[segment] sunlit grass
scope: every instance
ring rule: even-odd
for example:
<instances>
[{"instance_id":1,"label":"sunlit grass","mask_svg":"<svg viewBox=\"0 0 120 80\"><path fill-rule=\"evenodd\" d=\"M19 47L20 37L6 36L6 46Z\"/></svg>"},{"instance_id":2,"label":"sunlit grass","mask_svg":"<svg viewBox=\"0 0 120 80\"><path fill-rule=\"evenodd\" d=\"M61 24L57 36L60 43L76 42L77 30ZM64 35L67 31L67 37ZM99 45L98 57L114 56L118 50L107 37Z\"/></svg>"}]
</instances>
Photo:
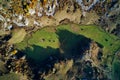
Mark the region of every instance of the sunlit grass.
<instances>
[{"instance_id":1,"label":"sunlit grass","mask_svg":"<svg viewBox=\"0 0 120 80\"><path fill-rule=\"evenodd\" d=\"M6 74L2 76L0 76L0 80L20 80L20 75L13 73L8 73L10 74Z\"/></svg>"},{"instance_id":2,"label":"sunlit grass","mask_svg":"<svg viewBox=\"0 0 120 80\"><path fill-rule=\"evenodd\" d=\"M103 52L104 56L109 55L111 55L117 51L120 47L120 40L115 36L106 32L99 27L94 25L89 25L85 26L85 25L67 24L69 25L60 25L56 27L50 27L44 28L40 30L39 30L31 35L32 36L26 36L26 38L20 43L16 44L16 47L20 50L26 50L26 47L30 47L32 49L29 51L25 51L30 55L35 54L35 53L35 52L30 52L33 50L32 45L35 45L40 47L41 48L48 50L47 48L49 47L53 49L55 49L59 48L59 36L56 32L59 30L66 30L72 33L73 34L85 36L87 38L89 38L95 41L100 44L103 48ZM35 57L37 56L38 57L43 57L47 56L48 58L49 52L50 51L46 52L46 51L44 52L36 51L36 54L39 52L40 55L38 56L36 55ZM72 39L70 39L70 36L65 33L63 33L63 37L67 39L69 38L69 40L67 41L73 42L78 40L76 40L77 38L71 36L73 38L75 38L75 39ZM72 45L73 43L66 42L66 43L69 48L69 45L67 44L71 44ZM69 41L73 40L75 41ZM51 52L52 54L52 49ZM37 50L39 49L35 49Z\"/></svg>"}]
</instances>

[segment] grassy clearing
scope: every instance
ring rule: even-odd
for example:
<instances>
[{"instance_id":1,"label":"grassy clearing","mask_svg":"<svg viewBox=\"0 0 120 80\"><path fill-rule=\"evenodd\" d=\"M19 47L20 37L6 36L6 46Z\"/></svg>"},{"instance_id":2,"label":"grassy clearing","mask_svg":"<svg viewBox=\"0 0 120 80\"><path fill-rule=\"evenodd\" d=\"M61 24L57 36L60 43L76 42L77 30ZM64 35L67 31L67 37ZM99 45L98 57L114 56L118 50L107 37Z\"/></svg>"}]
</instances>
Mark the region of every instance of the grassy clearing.
<instances>
[{"instance_id":1,"label":"grassy clearing","mask_svg":"<svg viewBox=\"0 0 120 80\"><path fill-rule=\"evenodd\" d=\"M92 25L88 26L80 26L80 30L81 29L79 33L80 34L84 35L84 36L89 38L92 39L97 42L101 45L103 46L103 52L106 54L113 53L120 48L120 40L117 39L119 38L115 36L105 32L103 30L96 26Z\"/></svg>"},{"instance_id":2,"label":"grassy clearing","mask_svg":"<svg viewBox=\"0 0 120 80\"><path fill-rule=\"evenodd\" d=\"M56 53L57 50L56 50L59 46L58 36L53 32L49 31L45 30L47 29L44 29L40 30L31 35L27 35L24 41L20 42L21 43L16 44L16 47L20 50L22 50L27 53L28 57L32 57L33 59L37 61L41 61L45 59L51 55Z\"/></svg>"},{"instance_id":3,"label":"grassy clearing","mask_svg":"<svg viewBox=\"0 0 120 80\"><path fill-rule=\"evenodd\" d=\"M0 76L0 80L20 80L20 75L13 73L8 73L10 74L6 74L2 76Z\"/></svg>"},{"instance_id":4,"label":"grassy clearing","mask_svg":"<svg viewBox=\"0 0 120 80\"><path fill-rule=\"evenodd\" d=\"M58 48L59 45L57 35L53 32L48 32L43 29L44 30L41 30L32 35L32 36L31 40L30 38L28 42L30 45L35 43L35 44L40 46L44 48L47 48L49 46L54 48Z\"/></svg>"},{"instance_id":5,"label":"grassy clearing","mask_svg":"<svg viewBox=\"0 0 120 80\"><path fill-rule=\"evenodd\" d=\"M120 47L120 40L117 39L119 38L115 36L106 32L99 27L94 25L86 25L88 26L80 25L82 26L78 25L62 25L57 28L59 29L66 29L73 32L74 33L82 35L95 41L100 44L103 48L103 50L104 54L108 54L116 52L116 49L117 51ZM73 29L72 26L77 27L79 27L76 29L80 29L78 31L74 31L74 27Z\"/></svg>"},{"instance_id":6,"label":"grassy clearing","mask_svg":"<svg viewBox=\"0 0 120 80\"><path fill-rule=\"evenodd\" d=\"M56 50L62 46L58 44L63 43L63 51L65 48L68 53L71 48L72 50L74 46L76 49L76 46L81 39L82 42L80 43L83 43L88 40L85 40L89 38L95 41L100 44L103 48L103 51L105 55L111 54L110 55L120 48L120 40L115 36L105 32L97 26L93 25L90 25L86 26L73 24L69 24L67 25L60 25L56 27L50 27L44 28L34 33L30 36L27 36L24 41L21 42L17 44L16 43L16 47L20 50L24 50L29 56L33 58L34 56L34 59L39 58L37 59L41 58L42 60L49 56L50 55L56 53ZM28 48L26 50L26 47L30 47ZM58 31L62 30L61 31L61 32Z\"/></svg>"}]
</instances>

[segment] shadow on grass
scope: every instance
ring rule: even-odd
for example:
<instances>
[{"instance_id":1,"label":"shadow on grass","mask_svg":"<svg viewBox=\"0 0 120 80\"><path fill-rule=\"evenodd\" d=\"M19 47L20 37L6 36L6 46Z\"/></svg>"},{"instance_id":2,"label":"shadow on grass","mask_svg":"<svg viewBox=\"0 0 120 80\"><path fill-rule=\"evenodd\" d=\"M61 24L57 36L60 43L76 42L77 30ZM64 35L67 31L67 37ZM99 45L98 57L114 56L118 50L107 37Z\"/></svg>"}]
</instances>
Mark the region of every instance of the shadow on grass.
<instances>
[{"instance_id":1,"label":"shadow on grass","mask_svg":"<svg viewBox=\"0 0 120 80\"><path fill-rule=\"evenodd\" d=\"M115 61L112 66L112 76L113 80L120 80L120 71L119 66L120 68L120 61L118 60L119 61Z\"/></svg>"},{"instance_id":2,"label":"shadow on grass","mask_svg":"<svg viewBox=\"0 0 120 80\"><path fill-rule=\"evenodd\" d=\"M50 46L49 44L47 48L44 48L40 46L35 45L31 45L31 46L26 48L24 51L26 54L28 58L32 58L33 59L37 62L41 62L48 58L49 56L53 55L57 55L62 56L67 58L80 57L78 58L82 57L82 55L88 48L89 50L89 45L91 41L90 39L85 37L81 35L75 34L69 31L65 30L59 30L55 33L58 35L59 42L60 44L58 49L55 49L51 47Z\"/></svg>"},{"instance_id":3,"label":"shadow on grass","mask_svg":"<svg viewBox=\"0 0 120 80\"><path fill-rule=\"evenodd\" d=\"M49 44L47 48L44 48L40 46L35 45L31 45L31 46L26 48L24 51L26 53L28 61L29 61L29 66L33 69L34 67L33 73L36 74L35 77L36 79L40 78L37 76L39 76L38 71L41 71L41 73L46 72L47 75L47 71L50 71L48 70L53 69L54 65L56 62L60 62L61 60L72 59L74 60L75 59L81 58L82 57L84 52L91 47L90 46L91 41L90 39L85 37L81 35L75 34L69 31L65 30L57 30L56 34L58 35L59 43L60 43L59 48L55 49L51 47L50 46ZM37 61L37 65L36 63Z\"/></svg>"},{"instance_id":4,"label":"shadow on grass","mask_svg":"<svg viewBox=\"0 0 120 80\"><path fill-rule=\"evenodd\" d=\"M79 56L77 55L82 56L83 53L88 49L89 49L89 47L91 40L90 39L85 37L82 35L75 34L66 30L58 30L56 33L58 36L60 44L60 47L59 47L61 51L59 51L66 55L71 56Z\"/></svg>"},{"instance_id":5,"label":"shadow on grass","mask_svg":"<svg viewBox=\"0 0 120 80\"><path fill-rule=\"evenodd\" d=\"M52 55L59 54L59 50L58 49L55 49L48 46L47 48L44 48L40 46L34 45L31 46L32 48L28 47L26 48L25 52L26 52L27 58L30 58L36 61L36 62L41 62L48 58L48 57ZM34 48L32 49L32 48Z\"/></svg>"}]
</instances>

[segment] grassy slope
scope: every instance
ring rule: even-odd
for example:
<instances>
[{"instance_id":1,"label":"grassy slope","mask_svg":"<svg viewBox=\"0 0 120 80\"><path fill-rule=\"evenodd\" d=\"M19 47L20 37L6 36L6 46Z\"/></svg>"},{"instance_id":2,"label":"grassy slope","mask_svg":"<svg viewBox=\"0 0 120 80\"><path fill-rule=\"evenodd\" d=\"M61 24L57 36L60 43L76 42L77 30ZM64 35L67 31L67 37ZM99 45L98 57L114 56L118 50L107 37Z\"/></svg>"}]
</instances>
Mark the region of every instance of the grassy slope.
<instances>
[{"instance_id":1,"label":"grassy slope","mask_svg":"<svg viewBox=\"0 0 120 80\"><path fill-rule=\"evenodd\" d=\"M57 35L53 32L48 32L44 30L40 30L42 31L37 32L31 36L33 36L32 40L31 38L28 43L32 44L36 43L35 44L45 48L48 46L50 46L54 48L58 48L58 42ZM44 38L44 42L43 40Z\"/></svg>"},{"instance_id":2,"label":"grassy slope","mask_svg":"<svg viewBox=\"0 0 120 80\"><path fill-rule=\"evenodd\" d=\"M85 26L72 24L67 24L69 25L61 25L57 27L57 31L58 29L62 30L66 30L65 29L74 33L82 35L88 38L90 38L94 40L103 46L103 50L104 54L108 54L113 53L119 48L120 48L120 40L117 40L117 37L113 35L111 35L105 32L101 29L94 25ZM36 32L32 35L28 41L29 45L30 46L32 50L34 50L31 46L32 45L36 45L44 48L48 48L46 47L48 46L55 49L58 48L59 48L59 42L57 34L56 34L54 29L56 28L50 27L46 28L45 28ZM24 41L18 44L17 43L17 48L21 50L22 49L24 50L27 45L26 42L27 42L26 39ZM32 51L33 52L29 51L26 51L30 54L30 53L32 54L36 54ZM44 41L40 41L43 39L45 39ZM49 55L47 54L45 55L43 56L45 56ZM39 56L35 55L38 57L39 57ZM37 50L36 52L38 52ZM40 54L42 53L38 53ZM39 55L41 56L43 55Z\"/></svg>"},{"instance_id":3,"label":"grassy slope","mask_svg":"<svg viewBox=\"0 0 120 80\"><path fill-rule=\"evenodd\" d=\"M20 80L20 76L19 78L20 75L13 73L8 73L10 74L6 74L2 76L0 76L0 80Z\"/></svg>"},{"instance_id":4,"label":"grassy slope","mask_svg":"<svg viewBox=\"0 0 120 80\"><path fill-rule=\"evenodd\" d=\"M14 30L12 34L12 38L8 41L10 44L20 43L24 38L26 34L26 31L23 29L18 29L20 30L16 29L18 30Z\"/></svg>"},{"instance_id":5,"label":"grassy slope","mask_svg":"<svg viewBox=\"0 0 120 80\"><path fill-rule=\"evenodd\" d=\"M26 36L25 40L18 44L17 43L17 48L21 50L23 50L27 53L29 57L31 57L36 60L40 60L40 61L45 59L47 57L53 54L54 54L55 51L51 48L54 48L55 49L59 47L59 44L57 36L54 32L45 31L48 29L43 29L39 31L38 31L31 35ZM30 47L28 48L25 47ZM27 44L28 42L28 46ZM40 57L41 56L43 57Z\"/></svg>"},{"instance_id":6,"label":"grassy slope","mask_svg":"<svg viewBox=\"0 0 120 80\"><path fill-rule=\"evenodd\" d=\"M94 40L103 46L103 50L105 54L106 53L107 55L107 53L111 53L115 52L119 47L120 49L120 40L116 40L118 39L116 36L109 34L105 32L101 29L96 26L92 26L94 25L90 26L81 26L82 29L84 29L80 31L80 35L81 34L85 36Z\"/></svg>"},{"instance_id":7,"label":"grassy slope","mask_svg":"<svg viewBox=\"0 0 120 80\"><path fill-rule=\"evenodd\" d=\"M74 31L74 29L69 26L61 26L58 28L63 29L67 29L71 31L72 29L72 32L83 35L86 37L91 39L97 42L102 45L104 50L103 50L105 54L109 53L113 53L117 51L115 50L118 50L120 47L120 40L116 40L119 38L111 34L105 32L100 28L98 26L92 25L85 26L81 25L83 26L75 25L72 27L80 27L76 29L80 29L78 31Z\"/></svg>"}]
</instances>

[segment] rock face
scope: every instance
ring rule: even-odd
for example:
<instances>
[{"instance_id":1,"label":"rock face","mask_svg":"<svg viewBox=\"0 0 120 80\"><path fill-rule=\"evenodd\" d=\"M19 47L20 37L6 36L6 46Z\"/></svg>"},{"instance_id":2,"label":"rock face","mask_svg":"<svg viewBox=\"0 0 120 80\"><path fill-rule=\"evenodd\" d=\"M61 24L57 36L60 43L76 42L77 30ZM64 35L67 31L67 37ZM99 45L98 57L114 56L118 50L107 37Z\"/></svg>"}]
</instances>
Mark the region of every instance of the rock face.
<instances>
[{"instance_id":1,"label":"rock face","mask_svg":"<svg viewBox=\"0 0 120 80\"><path fill-rule=\"evenodd\" d=\"M15 2L13 1L7 3L9 4L5 4L11 6L9 9L9 7L5 7L1 6L2 7L0 12L2 15L0 15L0 20L2 20L2 23L0 23L5 25L2 25L2 29L3 28L7 30L12 27L13 23L17 25L16 26L22 27L29 26L41 26L39 27L48 26L52 26L59 25L59 22L62 20L66 19L66 18L73 22L78 23L80 23L81 11L78 7L79 7L77 3L74 2L76 1L70 0L65 1L59 0L61 1L55 0L45 0L39 1L35 0L29 1L31 0L25 0L21 1L16 1L15 3L19 5L12 4ZM5 14L8 10L9 14L10 15L6 14ZM4 15L5 15L6 16L2 16ZM3 2L2 4L4 4Z\"/></svg>"},{"instance_id":2,"label":"rock face","mask_svg":"<svg viewBox=\"0 0 120 80\"><path fill-rule=\"evenodd\" d=\"M52 62L56 62L54 63L47 63L46 66L50 68L49 69L45 69L45 74L43 73L41 77L42 77L46 80L51 79L51 80L58 79L56 80L63 79L67 80L76 79L74 80L79 79L86 79L90 80L95 79L106 79L106 77L104 73L103 73L101 68L99 67L101 58L102 56L102 54L100 53L102 49L99 46L96 42L92 41L90 44L90 48L85 52L82 58L82 59L76 57L69 59L66 58L65 60L64 57L61 61L60 58L58 61L57 57L53 57L51 56L48 61ZM55 58L56 60L53 59Z\"/></svg>"},{"instance_id":3,"label":"rock face","mask_svg":"<svg viewBox=\"0 0 120 80\"><path fill-rule=\"evenodd\" d=\"M52 79L50 80L54 79L52 80L56 79L58 80L59 79L64 79L67 72L71 67L72 69L73 61L74 60L68 60L66 61L60 61L60 63L55 63L54 66L52 73L50 73L44 77L46 79L44 80Z\"/></svg>"},{"instance_id":4,"label":"rock face","mask_svg":"<svg viewBox=\"0 0 120 80\"><path fill-rule=\"evenodd\" d=\"M91 65L98 66L100 65L101 58L103 54L102 53L102 49L96 42L92 41L90 44L90 49L89 50L85 50L87 51L85 52L83 58L81 59L85 61L89 61L93 64Z\"/></svg>"},{"instance_id":5,"label":"rock face","mask_svg":"<svg viewBox=\"0 0 120 80\"><path fill-rule=\"evenodd\" d=\"M98 45L97 43L93 42L92 41L90 49L91 57L91 58L95 64L99 65L100 59L101 61L102 54L102 50Z\"/></svg>"},{"instance_id":6,"label":"rock face","mask_svg":"<svg viewBox=\"0 0 120 80\"><path fill-rule=\"evenodd\" d=\"M100 17L99 21L98 19L100 25L101 25L103 29L104 29L108 32L112 33L118 36L119 36L119 32L116 30L119 30L118 27L120 19L120 1L114 0L109 0L111 1L106 1L102 4L99 4L96 6L100 5L99 6L104 7L104 11L103 9L99 9L99 8L98 6L98 10L97 8L95 10L98 14L98 11L100 15L101 14ZM102 13L100 12L104 12Z\"/></svg>"},{"instance_id":7,"label":"rock face","mask_svg":"<svg viewBox=\"0 0 120 80\"><path fill-rule=\"evenodd\" d=\"M119 6L120 1L111 1L113 0L108 1L102 0L104 1L96 0L64 0L66 1L60 0L39 0L41 1L33 0L29 0L17 1L11 0L13 1L7 2L6 1L1 5L6 4L6 6L1 6L1 10L0 13L1 13L0 17L0 21L2 21L2 23L0 23L2 26L1 28L4 28L4 30L11 30L11 28L15 26L13 23L16 24L17 27L26 27L26 26L30 27L37 26L40 28L46 26L55 26L60 24L63 20L67 19L71 22L79 24L93 24L100 19L100 20L99 24L104 26L102 27L108 30L112 30L114 27L112 26L116 26L118 23L119 18L116 17L119 16L120 11ZM13 4L15 3L19 5L17 5ZM8 12L10 14L5 14ZM117 18L116 20L114 19ZM115 25L114 23L115 21Z\"/></svg>"},{"instance_id":8,"label":"rock face","mask_svg":"<svg viewBox=\"0 0 120 80\"><path fill-rule=\"evenodd\" d=\"M15 26L23 27L30 26L28 27L35 26L41 27L48 26L54 26L59 25L59 23L65 19L67 19L71 22L85 24L92 24L96 23L96 22L100 17L100 25L103 25L104 29L105 28L111 29L110 30L114 28L113 26L115 26L118 24L119 20L120 19L116 17L119 16L120 11L119 6L120 1L108 0L110 1L102 0L65 0L66 1L60 0L38 0L40 1L35 0L31 0L15 1L13 0L9 2L6 1L0 4L7 6L0 6L1 8L0 13L1 13L0 17L0 21L2 21L2 23L0 23L2 26L1 28L4 28L4 30L10 30L13 26L14 28L13 23L17 25ZM17 3L19 5L16 5ZM5 14L8 13L10 14ZM14 4L15 2L16 4Z\"/></svg>"}]
</instances>

